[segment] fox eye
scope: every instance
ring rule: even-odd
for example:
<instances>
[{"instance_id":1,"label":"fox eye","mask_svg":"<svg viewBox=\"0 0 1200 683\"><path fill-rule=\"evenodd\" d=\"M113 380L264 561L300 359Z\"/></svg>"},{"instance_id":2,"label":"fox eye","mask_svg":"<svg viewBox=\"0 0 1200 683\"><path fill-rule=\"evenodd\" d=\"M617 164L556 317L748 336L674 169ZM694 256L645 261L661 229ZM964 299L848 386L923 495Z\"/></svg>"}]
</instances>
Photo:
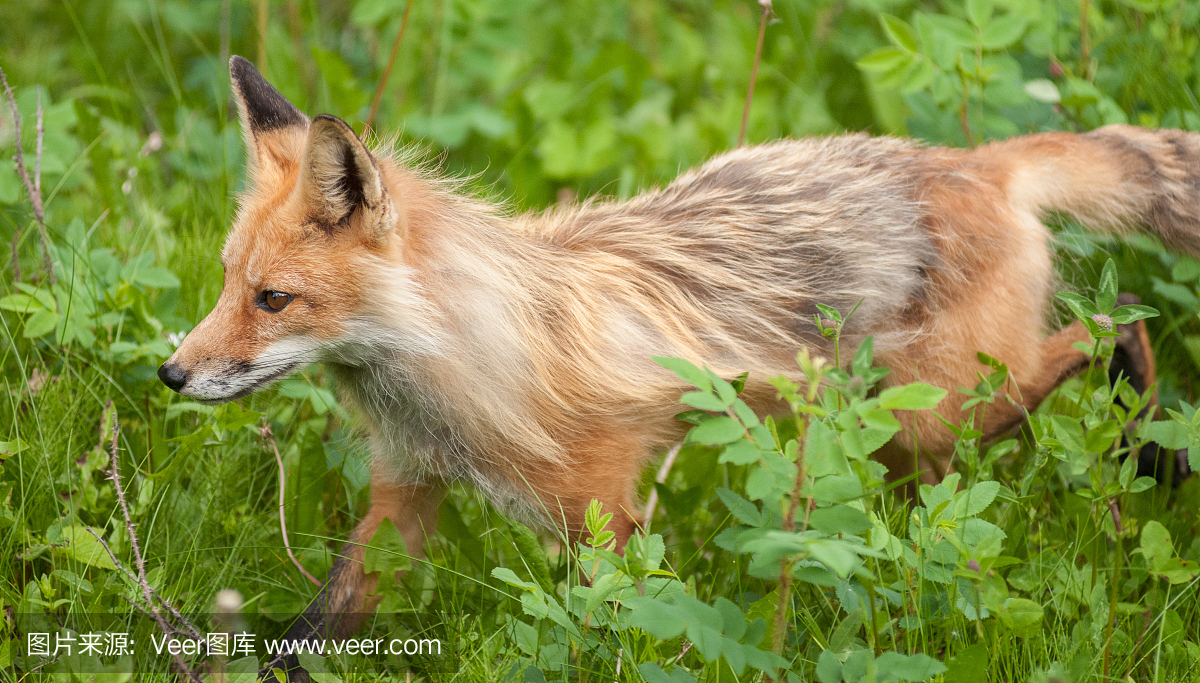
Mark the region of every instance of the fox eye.
<instances>
[{"instance_id":1,"label":"fox eye","mask_svg":"<svg viewBox=\"0 0 1200 683\"><path fill-rule=\"evenodd\" d=\"M277 312L282 310L289 304L293 297L287 293L271 290L267 290L262 293L260 301L271 312Z\"/></svg>"}]
</instances>

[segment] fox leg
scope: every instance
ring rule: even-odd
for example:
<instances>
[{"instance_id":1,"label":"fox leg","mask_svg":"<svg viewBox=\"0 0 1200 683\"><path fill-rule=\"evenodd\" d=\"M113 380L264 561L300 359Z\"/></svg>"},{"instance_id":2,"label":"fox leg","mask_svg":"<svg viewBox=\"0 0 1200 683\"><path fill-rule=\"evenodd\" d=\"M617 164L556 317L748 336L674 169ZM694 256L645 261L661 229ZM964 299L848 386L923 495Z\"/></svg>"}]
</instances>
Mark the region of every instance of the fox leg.
<instances>
[{"instance_id":1,"label":"fox leg","mask_svg":"<svg viewBox=\"0 0 1200 683\"><path fill-rule=\"evenodd\" d=\"M304 613L287 631L283 640L294 641L316 638L340 639L350 636L358 629L364 613L378 605L379 597L373 595L379 578L377 573L367 574L363 573L363 559L366 546L384 519L390 519L403 538L410 556L421 556L426 536L436 529L438 506L445 491L439 487L400 483L376 470L373 474L371 484L372 505L367 515L357 526L331 567L326 583ZM303 680L304 676L294 656L280 656L266 666L264 672L279 668L289 672L289 681Z\"/></svg>"},{"instance_id":2,"label":"fox leg","mask_svg":"<svg viewBox=\"0 0 1200 683\"><path fill-rule=\"evenodd\" d=\"M1041 362L1036 373L1019 383L1012 381L1001 390L1008 395L985 406L982 430L985 442L997 438L1017 427L1045 398L1065 381L1087 369L1091 357L1074 347L1075 342L1089 342L1090 335L1082 323L1077 321L1041 341L1040 350ZM915 467L920 469L922 482L935 483L949 472L955 437L936 420L926 415L905 413L898 416L905 428L904 434L880 450L876 458L888 466L893 478L901 478L911 475ZM1109 373L1112 381L1123 375L1140 394L1155 381L1154 361L1144 323L1138 322L1117 327L1123 336L1117 339L1113 361ZM937 409L950 423L957 424L967 416L956 404L944 404ZM1140 469L1148 466L1143 460L1148 457L1152 469L1158 458L1157 448L1140 455ZM974 377L962 377L956 382L934 382L945 386L966 386L974 383ZM1136 303L1136 297L1122 294L1120 304Z\"/></svg>"},{"instance_id":3,"label":"fox leg","mask_svg":"<svg viewBox=\"0 0 1200 683\"><path fill-rule=\"evenodd\" d=\"M575 437L566 443L567 461L562 466L549 468L535 473L527 471L522 483L532 487L540 502L541 510L552 528L565 529L568 542L582 541L587 538L586 511L592 500L598 500L602 505L602 514L613 513L606 529L616 534L616 549L621 552L635 529L640 511L635 502L636 483L645 461L646 443L630 425L608 424Z\"/></svg>"},{"instance_id":4,"label":"fox leg","mask_svg":"<svg viewBox=\"0 0 1200 683\"><path fill-rule=\"evenodd\" d=\"M1155 366L1149 337L1143 321L1127 325L1119 325L1117 329L1123 336L1117 340L1117 344L1109 370L1110 379L1115 381L1118 376L1126 376L1132 389L1142 395L1156 380ZM1137 476L1151 476L1161 483L1168 482L1174 485L1183 481L1191 472L1186 456L1186 450L1175 451L1161 448L1158 444L1151 442L1142 446L1138 453L1138 467ZM1157 391L1141 414L1154 417L1157 410ZM1121 294L1118 298L1118 305L1140 304L1140 300L1132 294Z\"/></svg>"}]
</instances>

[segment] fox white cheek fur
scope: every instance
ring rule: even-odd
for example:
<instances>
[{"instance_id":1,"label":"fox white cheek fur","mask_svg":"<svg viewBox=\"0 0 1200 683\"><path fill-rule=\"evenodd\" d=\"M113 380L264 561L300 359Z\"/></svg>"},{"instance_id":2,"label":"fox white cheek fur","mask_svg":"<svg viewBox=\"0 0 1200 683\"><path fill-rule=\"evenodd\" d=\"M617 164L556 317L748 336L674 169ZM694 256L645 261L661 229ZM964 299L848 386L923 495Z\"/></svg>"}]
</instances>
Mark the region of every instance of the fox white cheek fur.
<instances>
[{"instance_id":1,"label":"fox white cheek fur","mask_svg":"<svg viewBox=\"0 0 1200 683\"><path fill-rule=\"evenodd\" d=\"M188 375L185 385L178 390L182 395L205 402L220 403L232 400L248 394L271 382L285 377L320 359L321 341L306 335L292 335L272 344L250 362L226 362L217 367L199 368Z\"/></svg>"}]
</instances>

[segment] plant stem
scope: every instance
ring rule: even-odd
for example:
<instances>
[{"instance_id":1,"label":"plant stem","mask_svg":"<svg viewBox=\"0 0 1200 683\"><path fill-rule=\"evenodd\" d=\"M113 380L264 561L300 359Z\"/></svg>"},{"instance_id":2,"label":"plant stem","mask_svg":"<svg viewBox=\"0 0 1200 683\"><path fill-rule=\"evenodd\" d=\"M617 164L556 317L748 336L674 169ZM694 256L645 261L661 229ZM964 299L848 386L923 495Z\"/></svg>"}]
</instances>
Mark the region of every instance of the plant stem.
<instances>
[{"instance_id":1,"label":"plant stem","mask_svg":"<svg viewBox=\"0 0 1200 683\"><path fill-rule=\"evenodd\" d=\"M672 466L678 455L682 447L682 443L676 443L669 451L655 478L656 483L660 484L664 484ZM642 525L646 533L649 533L651 522L658 502L657 486L651 489L651 491L648 497Z\"/></svg>"},{"instance_id":2,"label":"plant stem","mask_svg":"<svg viewBox=\"0 0 1200 683\"><path fill-rule=\"evenodd\" d=\"M413 0L409 0L406 4L400 29L394 42L388 62L375 93L367 118L364 124L364 133L373 128L380 102L397 58L399 49L407 28L411 9L413 4Z\"/></svg>"},{"instance_id":3,"label":"plant stem","mask_svg":"<svg viewBox=\"0 0 1200 683\"><path fill-rule=\"evenodd\" d=\"M303 22L300 9L299 0L287 0L287 8L289 32L293 43L293 47L304 83L304 92L310 107L315 99L314 69L310 56L306 54L303 30Z\"/></svg>"},{"instance_id":4,"label":"plant stem","mask_svg":"<svg viewBox=\"0 0 1200 683\"><path fill-rule=\"evenodd\" d=\"M1153 669L1154 671L1154 683L1158 683L1160 679L1162 646L1165 628L1165 623L1160 618L1159 630L1155 648L1155 657ZM1171 586L1168 582L1167 591L1163 601L1164 614L1167 607L1171 604L1170 595ZM1157 593L1158 582L1159 578L1155 578L1155 588Z\"/></svg>"},{"instance_id":5,"label":"plant stem","mask_svg":"<svg viewBox=\"0 0 1200 683\"><path fill-rule=\"evenodd\" d=\"M267 64L267 35L269 20L269 13L268 0L256 0L256 13L258 36L259 39L258 44L257 67L259 71L265 73Z\"/></svg>"},{"instance_id":6,"label":"plant stem","mask_svg":"<svg viewBox=\"0 0 1200 683\"><path fill-rule=\"evenodd\" d=\"M1118 532L1116 555L1114 561L1113 572L1110 578L1112 589L1110 599L1108 621L1106 632L1105 646L1103 658L1103 675L1106 679L1109 675L1111 660L1111 647L1115 623L1116 610L1118 599L1119 575L1123 553L1123 537Z\"/></svg>"},{"instance_id":7,"label":"plant stem","mask_svg":"<svg viewBox=\"0 0 1200 683\"><path fill-rule=\"evenodd\" d=\"M1084 78L1087 78L1090 70L1088 65L1090 60L1089 29L1089 24L1088 19L1090 0L1080 0L1080 28L1081 56L1082 66L1081 71Z\"/></svg>"},{"instance_id":8,"label":"plant stem","mask_svg":"<svg viewBox=\"0 0 1200 683\"><path fill-rule=\"evenodd\" d=\"M876 594L874 586L874 581L870 581L864 586L868 594L869 606L869 617L871 621L870 627L870 631L872 638L872 645L874 652L877 657L883 652L879 642L878 621L876 609Z\"/></svg>"},{"instance_id":9,"label":"plant stem","mask_svg":"<svg viewBox=\"0 0 1200 683\"><path fill-rule=\"evenodd\" d=\"M14 121L15 145L14 160L18 174L22 181L29 196L42 245L44 264L47 271L48 283L55 285L55 277L49 251L49 236L45 226L43 201L40 189L40 176L42 143L44 134L43 115L40 98L40 88L38 92L37 117L36 127L37 133L35 168L36 180L31 180L28 170L25 164L22 150L21 119L14 93L2 69L0 69L0 81L9 102ZM19 227L13 239L14 273L17 282L20 278L17 266Z\"/></svg>"},{"instance_id":10,"label":"plant stem","mask_svg":"<svg viewBox=\"0 0 1200 683\"><path fill-rule=\"evenodd\" d=\"M306 570L294 555L289 542L285 514L285 489L286 485L285 468L269 424L264 417L260 427L260 433L262 437L271 447L277 463L279 474L279 514L282 537L286 552L291 561L308 580L316 586L320 587L322 583Z\"/></svg>"},{"instance_id":11,"label":"plant stem","mask_svg":"<svg viewBox=\"0 0 1200 683\"><path fill-rule=\"evenodd\" d=\"M969 105L970 85L964 76L960 75L960 82L962 86L962 100L959 111L960 125L964 133L966 145L969 147L974 147L974 137L971 130L968 117L969 109Z\"/></svg>"},{"instance_id":12,"label":"plant stem","mask_svg":"<svg viewBox=\"0 0 1200 683\"><path fill-rule=\"evenodd\" d=\"M762 11L755 55L747 95L744 106L737 146L742 146L745 140L749 114L759 67L767 23L772 10L772 0L759 0Z\"/></svg>"},{"instance_id":13,"label":"plant stem","mask_svg":"<svg viewBox=\"0 0 1200 683\"><path fill-rule=\"evenodd\" d=\"M776 611L774 617L774 629L772 645L772 652L780 654L786 638L787 612L790 600L792 560L783 560L779 583ZM784 516L782 530L787 533L795 531L795 518L801 495L801 491L806 478L803 448L798 448L796 462L797 472L793 489L789 497L787 510ZM804 443L804 438L811 416L806 416L805 420L799 422L796 439L798 444ZM807 505L802 530L808 525Z\"/></svg>"}]
</instances>

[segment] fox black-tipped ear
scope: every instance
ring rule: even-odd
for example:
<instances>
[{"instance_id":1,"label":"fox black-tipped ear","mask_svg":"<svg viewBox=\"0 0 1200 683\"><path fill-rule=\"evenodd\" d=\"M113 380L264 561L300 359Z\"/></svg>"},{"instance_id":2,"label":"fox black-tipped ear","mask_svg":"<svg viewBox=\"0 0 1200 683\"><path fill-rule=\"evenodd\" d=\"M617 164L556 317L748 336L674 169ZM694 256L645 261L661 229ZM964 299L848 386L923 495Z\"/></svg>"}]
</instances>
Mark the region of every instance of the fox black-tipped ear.
<instances>
[{"instance_id":1,"label":"fox black-tipped ear","mask_svg":"<svg viewBox=\"0 0 1200 683\"><path fill-rule=\"evenodd\" d=\"M230 69L231 77L243 119L250 131L255 135L281 128L293 126L306 126L308 119L296 107L264 79L248 60L236 55L230 58Z\"/></svg>"},{"instance_id":2,"label":"fox black-tipped ear","mask_svg":"<svg viewBox=\"0 0 1200 683\"><path fill-rule=\"evenodd\" d=\"M250 161L251 177L258 177L262 172L280 168L288 163L294 163L309 122L308 118L286 98L267 82L249 61L237 55L230 58L230 74Z\"/></svg>"},{"instance_id":3,"label":"fox black-tipped ear","mask_svg":"<svg viewBox=\"0 0 1200 683\"><path fill-rule=\"evenodd\" d=\"M397 223L397 213L384 185L383 178L373 157L348 124L333 116L321 115L311 121L300 169L299 191L318 225L331 233L349 228L354 212L361 212L361 230L372 240L384 239Z\"/></svg>"}]
</instances>

